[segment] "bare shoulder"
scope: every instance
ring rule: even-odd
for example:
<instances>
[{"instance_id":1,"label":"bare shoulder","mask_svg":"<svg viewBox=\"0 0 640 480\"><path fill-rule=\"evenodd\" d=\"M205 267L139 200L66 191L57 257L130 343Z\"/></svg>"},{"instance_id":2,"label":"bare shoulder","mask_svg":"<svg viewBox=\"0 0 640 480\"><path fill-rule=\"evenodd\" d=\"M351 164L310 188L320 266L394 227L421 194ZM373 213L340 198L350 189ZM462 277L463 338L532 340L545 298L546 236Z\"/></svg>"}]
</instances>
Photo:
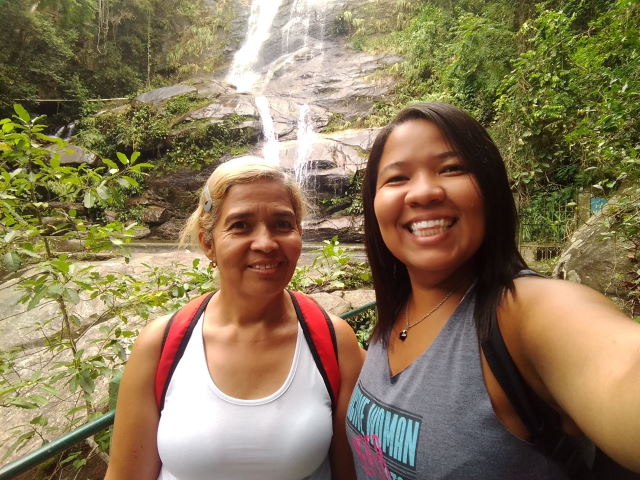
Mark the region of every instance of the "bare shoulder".
<instances>
[{"instance_id":1,"label":"bare shoulder","mask_svg":"<svg viewBox=\"0 0 640 480\"><path fill-rule=\"evenodd\" d=\"M167 314L150 321L143 329L140 333L135 343L134 349L143 349L145 350L152 349L160 350L166 327L171 317L171 314Z\"/></svg>"},{"instance_id":2,"label":"bare shoulder","mask_svg":"<svg viewBox=\"0 0 640 480\"><path fill-rule=\"evenodd\" d=\"M500 309L507 331L511 329L511 338L516 338L530 355L547 351L546 347L555 344L566 346L570 344L576 347L576 342L585 344L595 343L604 339L621 338L639 326L623 313L606 297L590 287L562 280L533 277L523 277L515 280L515 290L513 294L506 294Z\"/></svg>"},{"instance_id":3,"label":"bare shoulder","mask_svg":"<svg viewBox=\"0 0 640 480\"><path fill-rule=\"evenodd\" d=\"M596 312L600 315L611 316L622 318L626 318L609 299L599 292L587 286L563 280L529 276L517 278L515 282L515 295L508 295L505 299L505 306L509 309L514 309L522 319L536 318L561 315L565 317L577 317L587 313L590 318L592 312Z\"/></svg>"},{"instance_id":4,"label":"bare shoulder","mask_svg":"<svg viewBox=\"0 0 640 480\"><path fill-rule=\"evenodd\" d=\"M338 348L338 352L340 357L348 356L350 360L357 359L357 364L356 368L360 369L364 356L364 352L359 345L355 334L352 327L343 319L333 314L329 314L331 320L335 331Z\"/></svg>"}]
</instances>

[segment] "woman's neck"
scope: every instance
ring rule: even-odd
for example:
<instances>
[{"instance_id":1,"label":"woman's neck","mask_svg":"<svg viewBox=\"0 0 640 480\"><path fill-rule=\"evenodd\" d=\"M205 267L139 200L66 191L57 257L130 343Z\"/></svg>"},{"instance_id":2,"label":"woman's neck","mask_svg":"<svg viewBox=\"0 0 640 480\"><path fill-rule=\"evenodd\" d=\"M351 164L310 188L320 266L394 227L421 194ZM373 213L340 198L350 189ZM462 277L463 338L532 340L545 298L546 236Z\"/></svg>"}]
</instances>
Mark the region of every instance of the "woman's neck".
<instances>
[{"instance_id":1,"label":"woman's neck","mask_svg":"<svg viewBox=\"0 0 640 480\"><path fill-rule=\"evenodd\" d=\"M238 300L237 296L225 293L222 289L213 298L211 304L211 310L213 314L209 318L215 318L216 323L220 325L235 325L248 327L259 324L270 327L270 328L289 321L292 315L295 316L295 312L288 294L285 290L278 294L268 297L263 297L259 299L245 300Z\"/></svg>"}]
</instances>

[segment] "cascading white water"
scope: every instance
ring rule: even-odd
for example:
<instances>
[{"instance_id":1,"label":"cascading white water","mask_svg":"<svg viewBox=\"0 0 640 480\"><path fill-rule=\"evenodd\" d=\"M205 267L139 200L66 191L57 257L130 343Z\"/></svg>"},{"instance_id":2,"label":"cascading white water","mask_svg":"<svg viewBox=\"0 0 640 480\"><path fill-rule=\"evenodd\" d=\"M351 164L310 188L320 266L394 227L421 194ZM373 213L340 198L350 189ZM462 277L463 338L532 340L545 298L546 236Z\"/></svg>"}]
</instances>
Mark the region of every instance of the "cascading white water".
<instances>
[{"instance_id":1,"label":"cascading white water","mask_svg":"<svg viewBox=\"0 0 640 480\"><path fill-rule=\"evenodd\" d=\"M260 95L255 97L256 104L261 119L263 132L265 139L263 147L263 155L266 160L277 165L279 164L279 145L272 118L270 111L269 102L265 96Z\"/></svg>"},{"instance_id":2,"label":"cascading white water","mask_svg":"<svg viewBox=\"0 0 640 480\"><path fill-rule=\"evenodd\" d=\"M252 2L247 33L244 44L235 54L231 67L226 79L230 83L236 86L239 92L252 92L261 79L261 75L257 67L260 52L265 42L269 37L271 27L283 0L253 0Z\"/></svg>"},{"instance_id":3,"label":"cascading white water","mask_svg":"<svg viewBox=\"0 0 640 480\"><path fill-rule=\"evenodd\" d=\"M297 154L294 166L294 170L296 179L301 186L306 187L306 179L307 181L310 165L308 159L314 139L316 134L311 121L310 109L308 104L303 104L300 108L297 129Z\"/></svg>"},{"instance_id":4,"label":"cascading white water","mask_svg":"<svg viewBox=\"0 0 640 480\"><path fill-rule=\"evenodd\" d=\"M252 0L247 35L244 43L236 53L226 79L241 92L248 92L257 95L255 100L262 124L264 138L263 155L269 161L279 164L279 146L268 99L261 94L277 69L292 61L295 55L310 50L310 30L312 23L319 28L323 39L324 21L324 13L328 0L293 0L288 13L288 20L283 28L280 55L267 65L264 64L262 51L265 44L269 39L273 22L282 4L282 0ZM295 163L296 175L301 183L304 183L307 161L315 135L308 104L304 103L300 107L300 112L297 130L297 145L298 149ZM322 51L322 39L314 48ZM318 22L318 12L322 12L322 21Z\"/></svg>"}]
</instances>

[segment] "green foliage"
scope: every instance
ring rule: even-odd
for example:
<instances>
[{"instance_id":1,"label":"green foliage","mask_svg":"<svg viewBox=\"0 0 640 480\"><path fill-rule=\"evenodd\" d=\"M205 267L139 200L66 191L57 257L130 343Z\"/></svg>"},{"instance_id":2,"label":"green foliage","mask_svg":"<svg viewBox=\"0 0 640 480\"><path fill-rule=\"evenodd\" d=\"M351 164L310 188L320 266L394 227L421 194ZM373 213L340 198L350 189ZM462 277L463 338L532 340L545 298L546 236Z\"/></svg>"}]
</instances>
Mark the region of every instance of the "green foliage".
<instances>
[{"instance_id":1,"label":"green foliage","mask_svg":"<svg viewBox=\"0 0 640 480\"><path fill-rule=\"evenodd\" d=\"M176 134L172 145L158 161L160 168L164 171L170 171L181 168L199 169L203 166L214 162L226 154L238 155L247 151L251 143L254 133L251 128L246 128L241 125L245 118L237 115L229 115L220 123L211 123L205 122L193 123L186 129Z\"/></svg>"},{"instance_id":2,"label":"green foliage","mask_svg":"<svg viewBox=\"0 0 640 480\"><path fill-rule=\"evenodd\" d=\"M83 107L83 101L89 98L121 97L132 93L144 86L166 84L170 78L200 71L200 65L209 70L223 62L222 54L230 38L230 23L233 12L229 0L218 0L213 3L202 0L144 0L66 1L26 2L22 0L4 0L0 20L0 38L3 48L0 52L0 115L10 114L12 104L16 99L61 98L77 101L56 105L67 120L76 118ZM47 108L33 102L28 108Z\"/></svg>"},{"instance_id":3,"label":"green foliage","mask_svg":"<svg viewBox=\"0 0 640 480\"><path fill-rule=\"evenodd\" d=\"M397 78L396 99L389 105L379 105L367 121L370 126L386 123L399 107L419 100L428 101L445 101L456 104L469 111L481 121L489 122L495 114L494 103L504 76L511 70L511 63L517 56L517 47L515 42L516 8L511 3L498 1L490 2L457 2L454 9L449 2L431 2L414 3L407 11L406 19L393 26L399 31L388 31L383 35L373 37L361 42L362 48L372 51L391 51L404 57L405 62L390 67L387 73Z\"/></svg>"},{"instance_id":4,"label":"green foliage","mask_svg":"<svg viewBox=\"0 0 640 480\"><path fill-rule=\"evenodd\" d=\"M166 34L170 37L173 31L181 32L178 39L169 51L166 60L166 68L170 71L176 72L178 78L182 78L199 73L202 69L207 72L211 72L225 61L223 53L230 39L231 33L231 22L233 18L233 5L231 0L218 0L207 7L213 11L204 11L203 3L197 2L182 2L176 5L170 1L162 4L167 10L166 15L170 17L177 5L178 21L174 23L173 28L167 30Z\"/></svg>"},{"instance_id":5,"label":"green foliage","mask_svg":"<svg viewBox=\"0 0 640 480\"><path fill-rule=\"evenodd\" d=\"M520 242L552 243L561 244L567 241L576 228L576 215L573 189L568 188L558 190L540 191L527 201L522 200L520 210Z\"/></svg>"},{"instance_id":6,"label":"green foliage","mask_svg":"<svg viewBox=\"0 0 640 480\"><path fill-rule=\"evenodd\" d=\"M19 300L28 311L45 304L56 305L57 314L34 325L36 331L49 332L43 346L51 355L52 368L48 371L36 370L30 373L16 367L17 352L5 352L0 360L0 405L35 410L47 405L51 397L64 397L70 393L76 396L79 405L65 414L70 425L93 414L99 401L94 396L97 379L110 377L125 360L125 350L118 337L132 337L131 332L118 328L85 346L79 347L84 325L75 306L87 300L99 299L117 315L125 302L132 302L138 309L140 298L130 296L134 290L128 278L99 277L90 267L80 267L68 254L56 251L56 243L75 240L87 251L94 252L120 247L130 241L135 225L125 225L115 222L103 226L92 224L78 215L77 208L93 209L107 202L113 189L138 185L132 174L142 175L150 165L138 161L139 154L135 153L128 157L118 152L116 162L104 158L104 166L91 169L85 164L76 167L60 165L59 154L42 146L53 142L60 148L65 148L63 142L43 134L42 118L33 118L21 105L14 105L15 116L0 120L0 251L2 257L1 273L19 272L16 286L22 294ZM5 458L23 447L33 438L47 438L53 430L46 416L38 412L27 426L16 433L14 443L5 450ZM53 227L46 218L57 218ZM121 318L126 323L126 314Z\"/></svg>"},{"instance_id":7,"label":"green foliage","mask_svg":"<svg viewBox=\"0 0 640 480\"><path fill-rule=\"evenodd\" d=\"M76 138L76 142L104 156L112 156L118 151L125 152L142 151L154 153L161 148L169 132L170 116L164 115L153 106L145 103L136 102L136 103L94 116L84 118L78 125L79 131Z\"/></svg>"},{"instance_id":8,"label":"green foliage","mask_svg":"<svg viewBox=\"0 0 640 480\"><path fill-rule=\"evenodd\" d=\"M211 164L227 153L238 155L247 150L255 134L251 128L241 126L246 117L234 114L227 116L221 123L199 122L191 122L181 130L179 126L183 114L207 103L206 99L183 95L171 99L160 107L138 102L82 120L78 126L79 132L73 139L78 143L105 156L112 156L117 151L129 152L141 151L156 158L155 163L161 173L182 168L200 169L204 165Z\"/></svg>"},{"instance_id":9,"label":"green foliage","mask_svg":"<svg viewBox=\"0 0 640 480\"><path fill-rule=\"evenodd\" d=\"M196 109L200 106L203 106L211 102L209 99L202 99L190 94L176 96L170 99L164 104L164 112L172 116L180 115Z\"/></svg>"},{"instance_id":10,"label":"green foliage","mask_svg":"<svg viewBox=\"0 0 640 480\"><path fill-rule=\"evenodd\" d=\"M347 319L347 321L353 329L356 335L357 340L362 348L367 349L371 335L377 321L377 313L375 307L367 309L367 310Z\"/></svg>"},{"instance_id":11,"label":"green foliage","mask_svg":"<svg viewBox=\"0 0 640 480\"><path fill-rule=\"evenodd\" d=\"M640 112L636 96L640 88L640 66L636 60L640 48L638 15L640 7L636 2L621 0L612 4L610 9L591 23L589 32L574 32L574 19L560 12L543 11L534 22L524 24L522 35L528 38L529 49L515 62L515 70L505 79L502 96L497 104L500 112L496 129L504 133L503 148L516 185L523 183L535 186L557 181L558 173L570 166L582 167L574 176L563 179L560 183L587 187L598 182L610 189L615 187L630 174L637 155L637 142L640 132L636 118Z\"/></svg>"},{"instance_id":12,"label":"green foliage","mask_svg":"<svg viewBox=\"0 0 640 480\"><path fill-rule=\"evenodd\" d=\"M351 127L351 122L345 119L344 114L340 113L331 113L329 120L325 126L322 130L322 133L331 133L333 132L347 129Z\"/></svg>"},{"instance_id":13,"label":"green foliage","mask_svg":"<svg viewBox=\"0 0 640 480\"><path fill-rule=\"evenodd\" d=\"M329 291L345 289L356 289L371 284L371 272L365 263L353 261L346 250L340 244L338 238L334 236L331 240L323 240L323 247L312 251L316 255L311 265L297 267L288 288L310 293L317 291Z\"/></svg>"}]
</instances>

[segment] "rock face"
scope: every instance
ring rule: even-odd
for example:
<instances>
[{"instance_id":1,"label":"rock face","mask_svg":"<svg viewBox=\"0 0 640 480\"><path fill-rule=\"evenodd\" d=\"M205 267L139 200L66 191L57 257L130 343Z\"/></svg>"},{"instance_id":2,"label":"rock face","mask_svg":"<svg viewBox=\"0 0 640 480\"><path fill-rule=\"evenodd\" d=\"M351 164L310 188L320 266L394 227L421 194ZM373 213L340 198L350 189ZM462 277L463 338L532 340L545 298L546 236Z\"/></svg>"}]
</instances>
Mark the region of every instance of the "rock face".
<instances>
[{"instance_id":1,"label":"rock face","mask_svg":"<svg viewBox=\"0 0 640 480\"><path fill-rule=\"evenodd\" d=\"M157 104L174 97L190 93L196 93L197 91L194 87L186 85L172 85L174 86L163 87L146 92L136 97L136 101L153 104Z\"/></svg>"},{"instance_id":2,"label":"rock face","mask_svg":"<svg viewBox=\"0 0 640 480\"><path fill-rule=\"evenodd\" d=\"M626 309L628 314L634 314L625 303L630 283L638 280L636 249L632 242L619 236L610 234L611 228L609 222L618 205L619 197L614 197L602 211L592 217L579 229L572 236L569 247L563 252L553 272L554 277L568 280L587 285L609 296L617 297L621 300L619 306ZM631 189L625 191L638 190L638 186Z\"/></svg>"},{"instance_id":3,"label":"rock face","mask_svg":"<svg viewBox=\"0 0 640 480\"><path fill-rule=\"evenodd\" d=\"M362 216L338 216L336 217L322 218L306 220L302 225L303 231L303 239L306 241L320 241L337 236L342 242L351 243L362 243L364 240L364 221Z\"/></svg>"}]
</instances>

